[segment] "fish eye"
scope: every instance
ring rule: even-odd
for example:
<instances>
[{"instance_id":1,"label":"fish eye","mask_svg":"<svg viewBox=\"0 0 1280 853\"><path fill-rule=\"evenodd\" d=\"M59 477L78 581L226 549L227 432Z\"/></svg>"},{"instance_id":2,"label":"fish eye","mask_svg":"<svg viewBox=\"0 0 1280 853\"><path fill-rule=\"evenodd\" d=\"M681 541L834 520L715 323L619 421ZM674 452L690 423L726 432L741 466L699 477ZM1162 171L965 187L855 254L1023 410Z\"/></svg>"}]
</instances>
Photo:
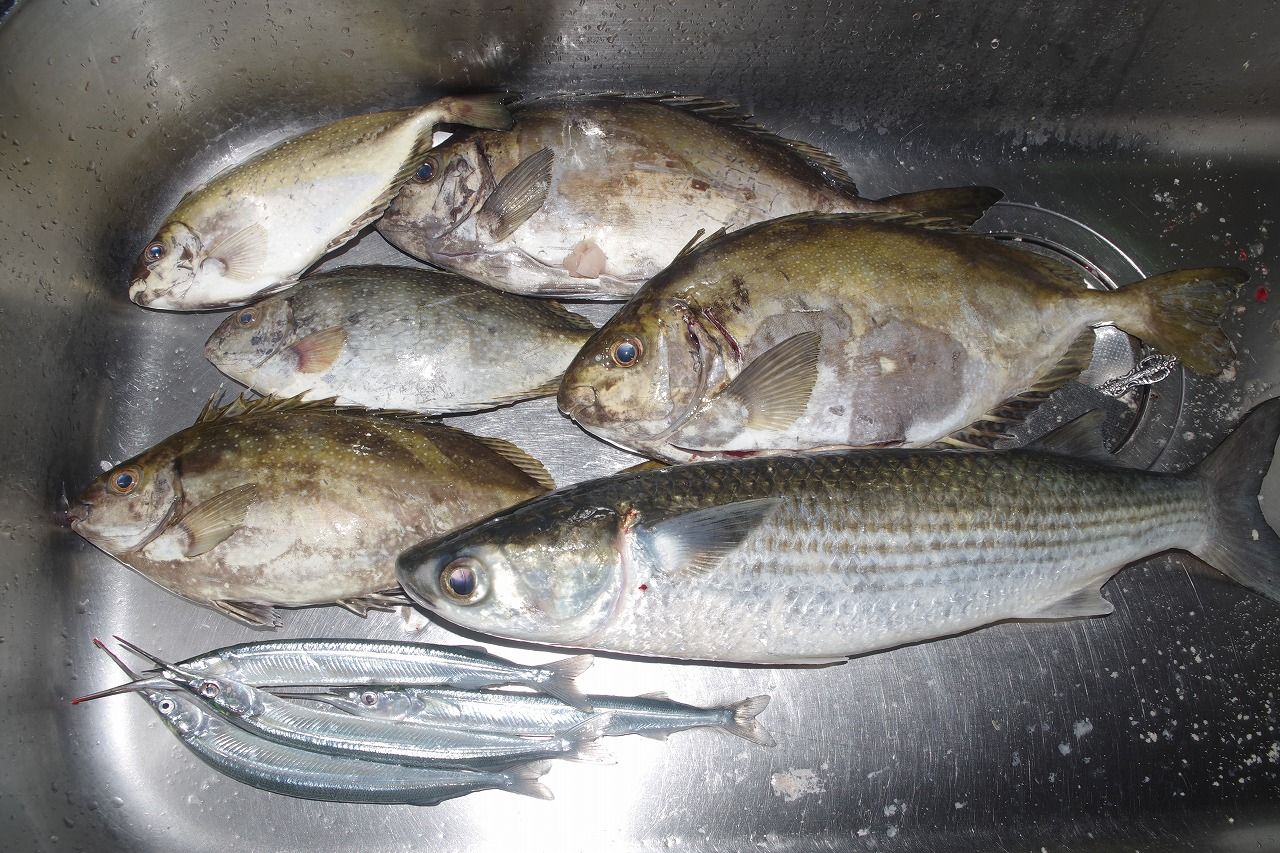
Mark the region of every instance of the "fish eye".
<instances>
[{"instance_id":1,"label":"fish eye","mask_svg":"<svg viewBox=\"0 0 1280 853\"><path fill-rule=\"evenodd\" d=\"M217 697L220 692L220 687L216 682L209 680L202 682L199 688L200 695L212 699Z\"/></svg>"},{"instance_id":2,"label":"fish eye","mask_svg":"<svg viewBox=\"0 0 1280 853\"><path fill-rule=\"evenodd\" d=\"M114 472L109 481L111 491L119 495L126 495L135 490L142 478L141 473L137 468L129 467Z\"/></svg>"},{"instance_id":3,"label":"fish eye","mask_svg":"<svg viewBox=\"0 0 1280 853\"><path fill-rule=\"evenodd\" d=\"M157 241L148 245L144 250L144 255L147 261L154 262L163 258L166 253L166 248L163 243Z\"/></svg>"},{"instance_id":4,"label":"fish eye","mask_svg":"<svg viewBox=\"0 0 1280 853\"><path fill-rule=\"evenodd\" d=\"M176 704L172 699L166 698L160 701L157 705L158 710L163 714L168 714L174 711Z\"/></svg>"},{"instance_id":5,"label":"fish eye","mask_svg":"<svg viewBox=\"0 0 1280 853\"><path fill-rule=\"evenodd\" d=\"M244 328L251 328L256 325L258 319L256 310L252 308L246 308L239 313L237 317L237 323Z\"/></svg>"},{"instance_id":6,"label":"fish eye","mask_svg":"<svg viewBox=\"0 0 1280 853\"><path fill-rule=\"evenodd\" d=\"M615 364L621 367L630 367L638 361L642 353L642 348L639 340L634 338L625 338L613 345L610 354Z\"/></svg>"},{"instance_id":7,"label":"fish eye","mask_svg":"<svg viewBox=\"0 0 1280 853\"><path fill-rule=\"evenodd\" d=\"M479 591L479 563L471 557L459 557L446 564L441 573L440 580L442 588L449 597L461 602L469 602L476 598Z\"/></svg>"},{"instance_id":8,"label":"fish eye","mask_svg":"<svg viewBox=\"0 0 1280 853\"><path fill-rule=\"evenodd\" d=\"M435 158L427 158L416 170L414 176L415 180L425 183L431 181L436 175L438 171L438 165Z\"/></svg>"},{"instance_id":9,"label":"fish eye","mask_svg":"<svg viewBox=\"0 0 1280 853\"><path fill-rule=\"evenodd\" d=\"M377 696L374 692L368 691L361 694L360 700L361 704L367 707L371 707L377 704Z\"/></svg>"}]
</instances>

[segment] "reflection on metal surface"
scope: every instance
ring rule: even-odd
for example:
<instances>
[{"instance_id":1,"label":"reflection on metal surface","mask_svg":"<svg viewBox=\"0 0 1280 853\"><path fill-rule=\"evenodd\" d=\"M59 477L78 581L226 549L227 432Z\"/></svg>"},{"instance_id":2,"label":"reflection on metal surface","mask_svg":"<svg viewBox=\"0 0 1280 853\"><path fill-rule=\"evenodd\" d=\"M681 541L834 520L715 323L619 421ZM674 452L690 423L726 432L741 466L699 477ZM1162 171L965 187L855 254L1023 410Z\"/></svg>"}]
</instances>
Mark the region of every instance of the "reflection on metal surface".
<instances>
[{"instance_id":1,"label":"reflection on metal surface","mask_svg":"<svg viewBox=\"0 0 1280 853\"><path fill-rule=\"evenodd\" d=\"M1160 557L1122 571L1102 592L1117 608L1110 617L1076 622L1009 624L818 669L756 669L600 659L583 683L591 692L627 694L667 688L680 701L707 705L759 692L776 697L762 718L780 743L769 751L703 731L615 746L617 767L555 767L551 804L487 792L433 809L336 805L280 798L223 779L181 750L141 701L128 696L71 709L64 700L115 679L89 639L117 632L177 658L258 635L152 588L51 521L60 480L73 494L101 470L189 424L221 379L200 351L221 315L155 315L126 301L130 261L184 191L247 153L344 114L418 104L440 93L489 89L678 91L740 101L767 126L833 151L869 196L972 182L1001 187L1016 204L1002 204L983 227L1053 241L1122 284L1145 272L1230 262L1254 275L1228 325L1242 358L1234 373L1215 380L1173 375L1118 400L1076 382L1024 428L1027 439L1091 407L1107 413L1106 439L1128 463L1172 471L1196 462L1280 382L1279 300L1257 296L1280 266L1274 223L1280 219L1280 47L1267 3L1096 5L1066 0L1044 16L1010 0L917 7L853 0L747 4L376 0L347 16L301 2L101 3L24 0L0 21L0 352L7 412L0 424L0 573L5 584L0 629L6 689L0 697L0 749L10 760L0 788L0 820L7 848L61 850L726 850L1254 850L1280 847L1280 637L1274 629L1280 610L1181 555ZM566 485L637 461L585 436L545 399L453 422L521 443ZM434 621L419 633L391 613L362 619L321 608L288 612L283 636L349 635L459 642L459 635ZM1128 373L1143 356L1115 329L1101 328L1095 350L1096 384ZM411 262L372 233L326 264ZM503 644L501 654L532 664L559 655ZM1264 506L1280 506L1280 477L1269 478ZM583 310L599 323L610 307Z\"/></svg>"},{"instance_id":2,"label":"reflection on metal surface","mask_svg":"<svg viewBox=\"0 0 1280 853\"><path fill-rule=\"evenodd\" d=\"M1178 364L1177 357L1154 353L1143 358L1128 374L1107 381L1097 388L1103 393L1113 397L1121 397L1135 388L1160 382L1169 376Z\"/></svg>"}]
</instances>

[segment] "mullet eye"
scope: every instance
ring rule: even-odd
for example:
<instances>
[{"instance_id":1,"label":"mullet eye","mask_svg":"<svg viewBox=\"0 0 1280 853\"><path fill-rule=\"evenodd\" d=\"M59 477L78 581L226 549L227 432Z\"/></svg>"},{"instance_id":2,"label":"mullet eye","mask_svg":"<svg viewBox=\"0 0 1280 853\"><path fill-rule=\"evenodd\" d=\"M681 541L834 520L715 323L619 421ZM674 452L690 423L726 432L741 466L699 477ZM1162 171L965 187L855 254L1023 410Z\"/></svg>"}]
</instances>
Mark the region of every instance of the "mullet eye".
<instances>
[{"instance_id":1,"label":"mullet eye","mask_svg":"<svg viewBox=\"0 0 1280 853\"><path fill-rule=\"evenodd\" d=\"M447 564L442 571L440 579L442 589L451 598L465 603L475 597L479 586L478 563L474 559L467 557L459 557Z\"/></svg>"}]
</instances>

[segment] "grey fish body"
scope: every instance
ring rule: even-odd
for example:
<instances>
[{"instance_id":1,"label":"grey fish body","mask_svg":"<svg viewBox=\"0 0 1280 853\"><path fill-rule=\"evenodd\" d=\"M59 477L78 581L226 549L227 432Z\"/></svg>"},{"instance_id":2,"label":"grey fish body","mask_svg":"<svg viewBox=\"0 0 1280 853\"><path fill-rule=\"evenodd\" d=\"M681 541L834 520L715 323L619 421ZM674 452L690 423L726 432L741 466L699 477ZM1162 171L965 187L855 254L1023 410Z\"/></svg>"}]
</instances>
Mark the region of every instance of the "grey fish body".
<instances>
[{"instance_id":1,"label":"grey fish body","mask_svg":"<svg viewBox=\"0 0 1280 853\"><path fill-rule=\"evenodd\" d=\"M1262 518L1256 497L1280 427L1280 404L1265 404L1199 468L1182 475L1154 474L1038 451L967 453L951 451L850 452L712 462L616 476L567 488L406 552L397 565L404 588L424 605L469 628L515 638L655 656L760 663L820 662L962 632L1001 620L1063 618L1111 613L1098 588L1124 565L1169 549L1189 550L1241 583L1280 599L1274 576L1280 542ZM455 581L469 571L479 595L459 596Z\"/></svg>"},{"instance_id":2,"label":"grey fish body","mask_svg":"<svg viewBox=\"0 0 1280 853\"><path fill-rule=\"evenodd\" d=\"M975 219L1001 195L987 188L961 188L918 193L876 201L860 197L839 163L815 148L767 134L729 106L693 98L634 98L611 96L572 96L533 101L512 107L515 126L508 132L461 133L427 155L421 175L407 182L377 227L390 242L413 256L506 290L534 295L595 299L623 299L670 262L700 229L708 233L803 211L948 209Z\"/></svg>"},{"instance_id":3,"label":"grey fish body","mask_svg":"<svg viewBox=\"0 0 1280 853\"><path fill-rule=\"evenodd\" d=\"M540 763L501 772L399 766L304 750L279 744L232 725L194 696L170 691L146 690L141 694L188 749L213 769L247 785L287 796L335 802L430 805L480 790L501 789L549 800L551 794L536 780L549 769L549 764Z\"/></svg>"},{"instance_id":4,"label":"grey fish body","mask_svg":"<svg viewBox=\"0 0 1280 853\"><path fill-rule=\"evenodd\" d=\"M392 684L405 687L443 686L466 689L518 684L554 697L568 706L589 710L590 705L573 680L593 663L590 655L577 656L542 665L519 665L476 648L391 641L333 639L291 639L247 643L220 649L176 664L183 670L195 674L222 677L261 688L298 687L342 687L356 685Z\"/></svg>"},{"instance_id":5,"label":"grey fish body","mask_svg":"<svg viewBox=\"0 0 1280 853\"><path fill-rule=\"evenodd\" d=\"M323 701L352 714L425 725L452 726L469 730L496 731L529 736L565 731L586 721L592 714L574 709L548 696L515 692L458 690L447 688L420 688L414 689L349 691L323 697ZM589 696L593 710L612 714L604 736L640 735L657 738L696 727L717 728L759 743L772 744L772 739L754 719L769 704L767 695L720 707L704 708L676 702L663 695L629 696Z\"/></svg>"},{"instance_id":6,"label":"grey fish body","mask_svg":"<svg viewBox=\"0 0 1280 853\"><path fill-rule=\"evenodd\" d=\"M595 328L588 320L548 301L528 299L500 291L450 273L397 266L355 266L308 277L293 288L233 314L212 334L205 348L206 357L223 373L260 393L316 399L335 397L343 404L441 414L479 410L555 393L563 370Z\"/></svg>"}]
</instances>

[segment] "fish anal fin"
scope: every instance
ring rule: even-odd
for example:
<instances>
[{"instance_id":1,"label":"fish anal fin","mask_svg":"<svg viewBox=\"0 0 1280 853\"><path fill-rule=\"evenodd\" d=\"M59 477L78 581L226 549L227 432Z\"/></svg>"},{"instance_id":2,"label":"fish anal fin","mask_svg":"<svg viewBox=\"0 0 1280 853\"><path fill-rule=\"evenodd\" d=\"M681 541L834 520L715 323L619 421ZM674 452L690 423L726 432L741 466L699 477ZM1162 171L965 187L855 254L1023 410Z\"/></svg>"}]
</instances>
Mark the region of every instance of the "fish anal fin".
<instances>
[{"instance_id":1,"label":"fish anal fin","mask_svg":"<svg viewBox=\"0 0 1280 853\"><path fill-rule=\"evenodd\" d=\"M1086 328L1072 342L1057 362L1028 387L1004 401L974 422L934 443L934 447L962 447L968 449L990 449L999 441L1007 437L1009 430L1022 422L1055 391L1079 376L1091 363L1095 337L1092 328Z\"/></svg>"},{"instance_id":2,"label":"fish anal fin","mask_svg":"<svg viewBox=\"0 0 1280 853\"><path fill-rule=\"evenodd\" d=\"M267 258L267 232L261 224L255 222L219 240L209 248L206 263L211 261L221 265L223 276L237 280L250 280L261 270Z\"/></svg>"},{"instance_id":3,"label":"fish anal fin","mask_svg":"<svg viewBox=\"0 0 1280 853\"><path fill-rule=\"evenodd\" d=\"M667 518L648 526L654 548L658 553L663 572L671 577L686 574L700 576L713 571L723 558L736 549L780 502L778 498L754 498L691 511Z\"/></svg>"},{"instance_id":4,"label":"fish anal fin","mask_svg":"<svg viewBox=\"0 0 1280 853\"><path fill-rule=\"evenodd\" d=\"M279 629L282 624L281 618L275 608L270 605L261 603L227 600L213 600L209 602L211 607L229 617L253 627Z\"/></svg>"},{"instance_id":5,"label":"fish anal fin","mask_svg":"<svg viewBox=\"0 0 1280 853\"><path fill-rule=\"evenodd\" d=\"M488 242L497 242L505 239L542 207L546 200L550 188L554 155L550 148L542 148L522 161L501 179L476 215L477 232Z\"/></svg>"},{"instance_id":6,"label":"fish anal fin","mask_svg":"<svg viewBox=\"0 0 1280 853\"><path fill-rule=\"evenodd\" d=\"M291 344L289 348L296 358L298 371L305 374L316 374L325 372L335 363L345 347L348 337L346 331L340 327L331 327L310 334Z\"/></svg>"},{"instance_id":7,"label":"fish anal fin","mask_svg":"<svg viewBox=\"0 0 1280 853\"><path fill-rule=\"evenodd\" d=\"M230 537L243 525L247 511L258 498L258 485L250 483L233 488L195 506L181 517L175 526L187 536L187 542L183 550L186 557L195 557L207 552Z\"/></svg>"},{"instance_id":8,"label":"fish anal fin","mask_svg":"<svg viewBox=\"0 0 1280 853\"><path fill-rule=\"evenodd\" d=\"M1105 421L1105 414L1100 410L1092 410L1068 422L1046 434L1028 445L1028 449L1033 449L1043 452L1115 464L1116 460L1103 443L1100 431Z\"/></svg>"},{"instance_id":9,"label":"fish anal fin","mask_svg":"<svg viewBox=\"0 0 1280 853\"><path fill-rule=\"evenodd\" d=\"M1099 587L1092 584L1046 606L1020 618L1029 619L1067 619L1110 615L1114 610L1113 605L1101 595Z\"/></svg>"}]
</instances>

